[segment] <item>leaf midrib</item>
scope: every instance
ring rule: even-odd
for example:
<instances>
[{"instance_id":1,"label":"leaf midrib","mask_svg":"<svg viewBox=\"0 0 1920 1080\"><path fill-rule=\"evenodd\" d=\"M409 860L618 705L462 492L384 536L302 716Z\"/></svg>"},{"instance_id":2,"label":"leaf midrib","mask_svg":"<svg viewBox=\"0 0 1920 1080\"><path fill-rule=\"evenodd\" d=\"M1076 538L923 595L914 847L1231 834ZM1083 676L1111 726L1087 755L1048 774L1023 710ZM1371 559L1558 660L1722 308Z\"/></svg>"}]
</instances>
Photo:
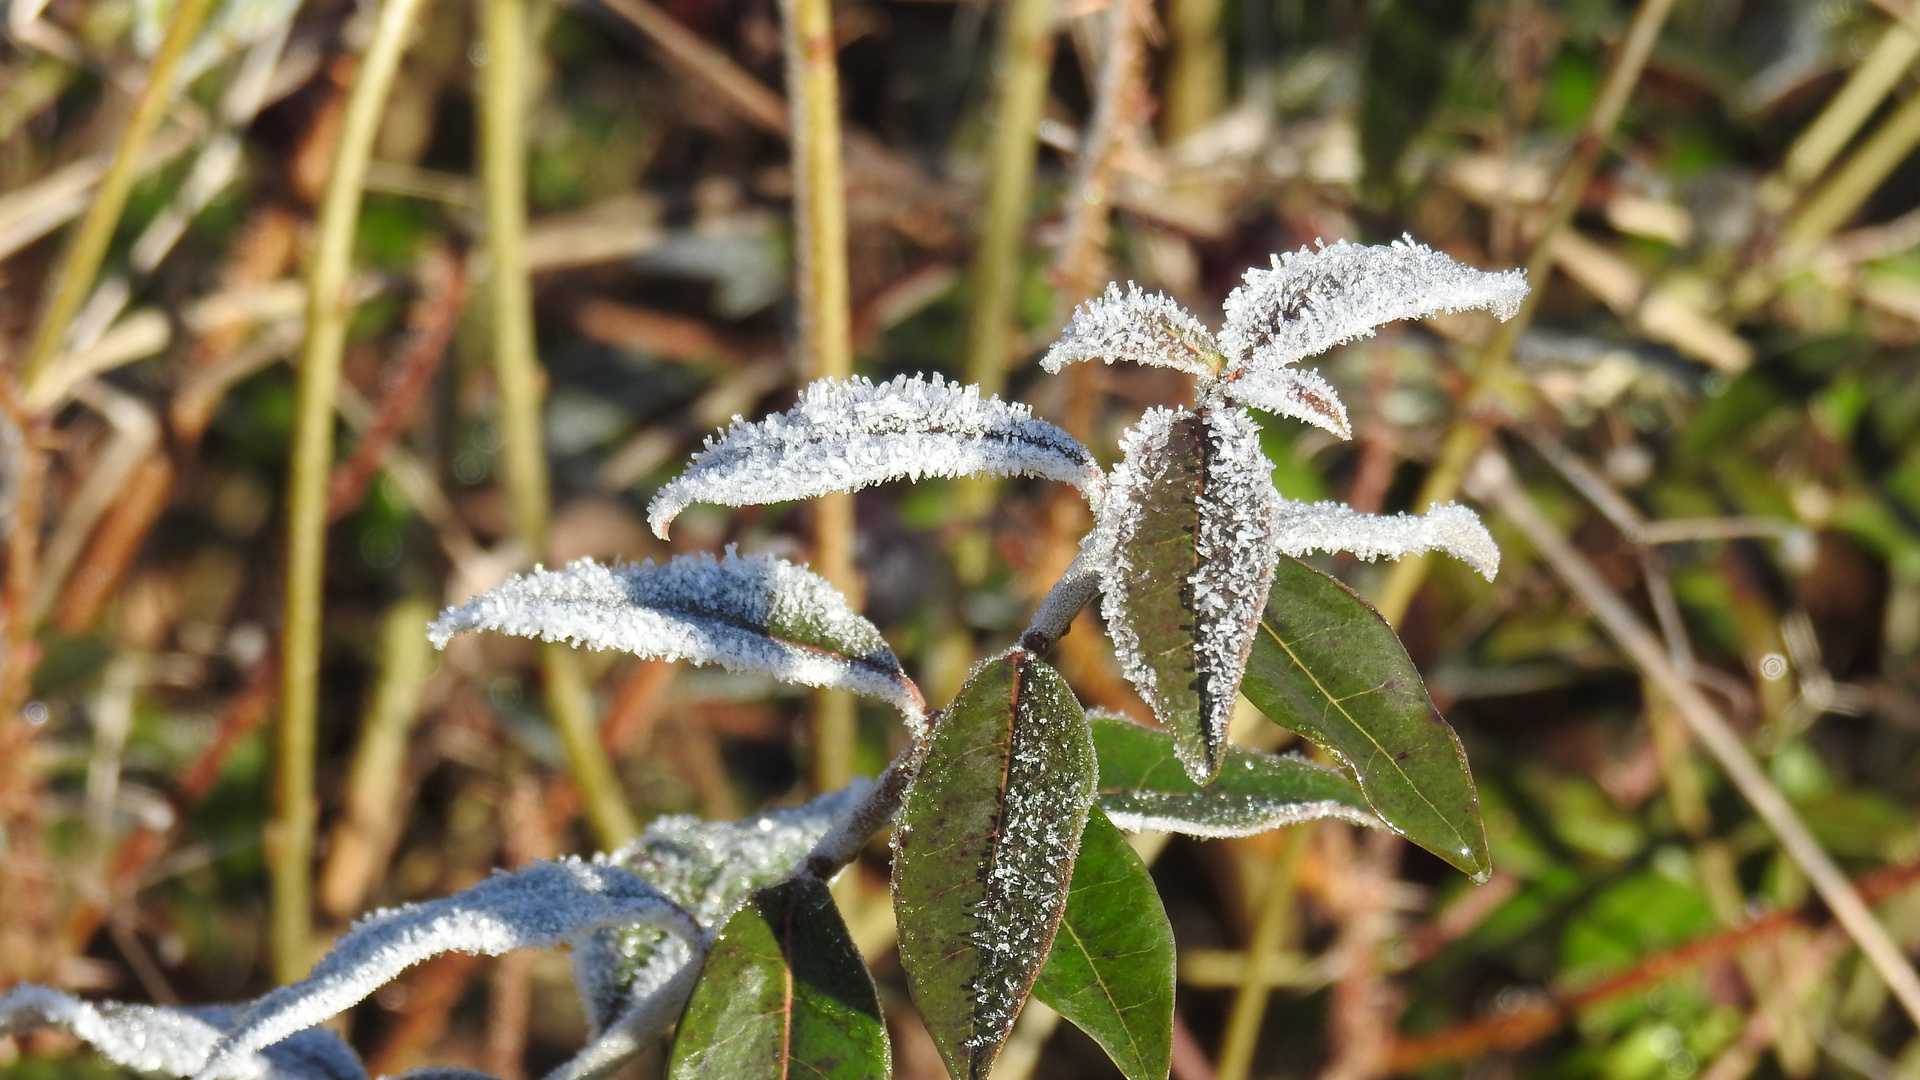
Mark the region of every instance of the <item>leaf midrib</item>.
<instances>
[{"instance_id":1,"label":"leaf midrib","mask_svg":"<svg viewBox=\"0 0 1920 1080\"><path fill-rule=\"evenodd\" d=\"M1378 742L1366 728L1343 706L1344 699L1336 698L1320 681L1312 670L1304 664L1288 643L1274 629L1264 617L1259 626L1306 676L1332 707L1373 745L1376 755L1384 758L1407 785L1433 813L1455 839L1465 843L1465 839L1449 820L1447 816L1425 793L1418 783L1401 767L1397 758ZM1377 691L1365 691L1352 697L1359 697ZM1361 782L1364 792L1366 783L1362 778Z\"/></svg>"}]
</instances>

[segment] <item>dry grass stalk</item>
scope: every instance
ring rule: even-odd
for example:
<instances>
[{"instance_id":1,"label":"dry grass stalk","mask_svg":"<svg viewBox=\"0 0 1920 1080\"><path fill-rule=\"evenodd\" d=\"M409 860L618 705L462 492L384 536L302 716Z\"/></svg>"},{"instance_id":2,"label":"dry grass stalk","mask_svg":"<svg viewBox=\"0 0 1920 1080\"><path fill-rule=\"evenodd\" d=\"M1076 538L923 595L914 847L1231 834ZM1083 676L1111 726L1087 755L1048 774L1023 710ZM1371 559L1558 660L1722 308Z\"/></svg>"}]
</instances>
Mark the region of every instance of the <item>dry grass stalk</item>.
<instances>
[{"instance_id":1,"label":"dry grass stalk","mask_svg":"<svg viewBox=\"0 0 1920 1080\"><path fill-rule=\"evenodd\" d=\"M276 731L276 807L270 851L273 943L276 977L287 983L305 974L312 960L311 862L317 819L313 773L322 624L328 477L332 466L334 406L351 307L347 286L364 176L376 133L406 42L425 0L385 0L349 98L319 218L316 248L308 274L306 336L298 378L290 471L287 572L281 713Z\"/></svg>"},{"instance_id":2,"label":"dry grass stalk","mask_svg":"<svg viewBox=\"0 0 1920 1080\"><path fill-rule=\"evenodd\" d=\"M1530 323L1554 266L1554 253L1560 234L1569 227L1600 154L1613 133L1673 6L1673 0L1641 0L1561 173L1529 251L1526 268L1531 290L1515 316L1501 323L1473 366L1472 385L1463 398L1414 503L1417 510L1452 500L1487 435L1483 413L1502 382L1519 338ZM1376 606L1389 623L1398 624L1425 578L1429 562L1426 556L1401 559L1391 570Z\"/></svg>"}]
</instances>

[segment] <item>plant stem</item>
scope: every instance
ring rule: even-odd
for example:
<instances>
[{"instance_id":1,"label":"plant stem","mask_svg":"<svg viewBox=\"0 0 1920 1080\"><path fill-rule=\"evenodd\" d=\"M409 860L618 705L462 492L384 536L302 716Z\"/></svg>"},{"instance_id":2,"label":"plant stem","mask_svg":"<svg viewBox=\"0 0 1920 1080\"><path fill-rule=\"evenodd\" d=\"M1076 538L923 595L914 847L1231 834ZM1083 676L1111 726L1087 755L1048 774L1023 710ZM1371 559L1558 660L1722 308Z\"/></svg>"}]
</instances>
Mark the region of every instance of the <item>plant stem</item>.
<instances>
[{"instance_id":1,"label":"plant stem","mask_svg":"<svg viewBox=\"0 0 1920 1080\"><path fill-rule=\"evenodd\" d=\"M1253 932L1246 948L1242 984L1237 988L1216 1068L1216 1080L1244 1080L1248 1076L1271 989L1266 962L1284 944L1289 934L1298 868L1312 834L1311 823L1291 829L1283 836L1283 846L1275 853L1261 891L1262 901Z\"/></svg>"},{"instance_id":2,"label":"plant stem","mask_svg":"<svg viewBox=\"0 0 1920 1080\"><path fill-rule=\"evenodd\" d=\"M1220 112L1226 97L1227 55L1220 24L1224 6L1222 0L1174 0L1168 6L1168 31L1172 39L1166 85L1166 101L1161 133L1169 146L1205 127Z\"/></svg>"},{"instance_id":3,"label":"plant stem","mask_svg":"<svg viewBox=\"0 0 1920 1080\"><path fill-rule=\"evenodd\" d=\"M1675 0L1640 0L1623 42L1590 111L1530 249L1526 267L1530 290L1517 313L1497 328L1475 364L1470 387L1413 504L1419 510L1450 501L1457 494L1468 467L1486 441L1487 429L1483 415L1502 386L1517 342L1530 323L1552 273L1554 240L1571 222L1601 152L1612 135ZM1387 621L1397 627L1427 574L1430 556L1404 557L1391 568L1376 607Z\"/></svg>"},{"instance_id":4,"label":"plant stem","mask_svg":"<svg viewBox=\"0 0 1920 1080\"><path fill-rule=\"evenodd\" d=\"M853 373L839 90L829 0L782 0L793 162L800 347L812 377L846 379ZM811 775L817 792L838 790L850 780L857 732L856 700L847 692L823 691L815 694L811 738ZM816 502L814 567L857 607L861 600L854 558L855 517L852 495L841 493Z\"/></svg>"},{"instance_id":5,"label":"plant stem","mask_svg":"<svg viewBox=\"0 0 1920 1080\"><path fill-rule=\"evenodd\" d=\"M1803 264L1807 253L1845 223L1906 158L1920 140L1920 94L1904 102L1835 173L1830 180L1813 193L1782 231L1779 246L1779 265L1788 269Z\"/></svg>"},{"instance_id":6,"label":"plant stem","mask_svg":"<svg viewBox=\"0 0 1920 1080\"><path fill-rule=\"evenodd\" d=\"M488 0L483 34L486 60L481 77L481 159L489 274L488 282L505 484L519 539L536 557L546 549L551 495L540 427L544 384L537 360L530 277L525 254L525 125L529 28L526 0ZM546 643L540 649L546 709L567 751L570 769L581 794L585 814L599 843L610 851L638 833L637 821L601 748L592 715L591 691L574 650L562 643Z\"/></svg>"},{"instance_id":7,"label":"plant stem","mask_svg":"<svg viewBox=\"0 0 1920 1080\"><path fill-rule=\"evenodd\" d=\"M1690 679L1673 664L1665 647L1606 581L1598 570L1542 515L1516 481L1504 455L1491 448L1479 458L1471 479L1475 496L1493 504L1522 533L1572 593L1587 607L1645 677L1664 695L1773 834L1914 1022L1920 1023L1920 976L1777 787L1769 780L1733 729Z\"/></svg>"},{"instance_id":8,"label":"plant stem","mask_svg":"<svg viewBox=\"0 0 1920 1080\"><path fill-rule=\"evenodd\" d=\"M176 70L212 7L212 0L179 0L114 155L55 281L55 292L31 345L22 378L27 396L63 346L69 326L93 287L140 171L140 162L173 94Z\"/></svg>"},{"instance_id":9,"label":"plant stem","mask_svg":"<svg viewBox=\"0 0 1920 1080\"><path fill-rule=\"evenodd\" d=\"M965 343L964 379L979 386L984 396L1004 391L1020 278L1022 243L1026 227L1037 151L1037 136L1054 49L1054 0L1009 0L995 67L999 89L990 151L984 222L972 274L972 300Z\"/></svg>"},{"instance_id":10,"label":"plant stem","mask_svg":"<svg viewBox=\"0 0 1920 1080\"><path fill-rule=\"evenodd\" d=\"M410 32L425 0L385 0L348 101L319 216L313 261L308 272L307 328L297 380L289 486L288 544L281 710L276 736L276 808L270 847L272 948L276 977L284 984L302 977L310 966L312 904L311 865L315 824L314 763L326 532L327 485L333 456L335 398L351 309L348 276L364 181L374 140Z\"/></svg>"}]
</instances>

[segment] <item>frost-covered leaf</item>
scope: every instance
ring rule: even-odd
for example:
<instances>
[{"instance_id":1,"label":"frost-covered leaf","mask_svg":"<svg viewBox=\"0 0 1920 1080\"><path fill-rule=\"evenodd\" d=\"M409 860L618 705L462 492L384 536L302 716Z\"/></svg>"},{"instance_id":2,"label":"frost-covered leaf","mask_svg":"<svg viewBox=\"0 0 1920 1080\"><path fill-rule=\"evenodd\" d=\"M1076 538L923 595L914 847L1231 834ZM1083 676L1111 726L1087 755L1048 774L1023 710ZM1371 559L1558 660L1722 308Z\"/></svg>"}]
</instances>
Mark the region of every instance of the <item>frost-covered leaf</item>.
<instances>
[{"instance_id":1,"label":"frost-covered leaf","mask_svg":"<svg viewBox=\"0 0 1920 1080\"><path fill-rule=\"evenodd\" d=\"M1370 606L1339 582L1291 558L1282 557L1241 689L1271 720L1313 741L1356 781L1374 813L1391 828L1480 881L1492 872L1476 791L1460 741L1433 706L1419 674L1393 630Z\"/></svg>"},{"instance_id":2,"label":"frost-covered leaf","mask_svg":"<svg viewBox=\"0 0 1920 1080\"><path fill-rule=\"evenodd\" d=\"M1166 1080L1170 1067L1175 985L1175 949L1171 926L1147 867L1098 807L1090 813L1073 870L1070 895L1051 953L1034 986L1033 995L1048 1004L1100 1044L1127 1080Z\"/></svg>"},{"instance_id":3,"label":"frost-covered leaf","mask_svg":"<svg viewBox=\"0 0 1920 1080\"><path fill-rule=\"evenodd\" d=\"M1094 793L1094 756L1084 714L1064 680L1049 667L1018 648L979 665L935 725L923 764L905 802L894 836L893 886L902 964L930 1033L955 1080L986 1080L1050 950L1068 897L1070 875Z\"/></svg>"},{"instance_id":4,"label":"frost-covered leaf","mask_svg":"<svg viewBox=\"0 0 1920 1080\"><path fill-rule=\"evenodd\" d=\"M1272 534L1279 501L1254 423L1242 409L1220 405L1198 411L1153 409L1122 439L1123 456L1096 530L1112 545L1104 581L1103 612L1125 675L1175 737L1188 773L1202 784L1218 771L1235 698L1272 572Z\"/></svg>"},{"instance_id":5,"label":"frost-covered leaf","mask_svg":"<svg viewBox=\"0 0 1920 1080\"><path fill-rule=\"evenodd\" d=\"M250 1007L215 1051L213 1062L201 1075L219 1077L226 1065L329 1018L360 1001L416 963L449 951L492 956L523 948L549 948L580 939L598 928L645 923L694 939L702 932L685 911L634 873L620 866L571 860L536 863L514 873L500 873L454 896L380 912L356 924L301 982L272 991Z\"/></svg>"},{"instance_id":6,"label":"frost-covered leaf","mask_svg":"<svg viewBox=\"0 0 1920 1080\"><path fill-rule=\"evenodd\" d=\"M1102 475L1087 449L1058 427L1033 417L1027 405L981 397L977 387L947 382L937 374L933 379L900 377L878 385L858 377L845 381L821 379L805 389L793 410L755 422L740 422L708 443L683 474L660 489L649 506L649 521L655 533L665 539L670 522L687 506L697 501L738 507L794 500L859 489L890 480L970 476L1031 476L1067 482L1085 490L1097 489Z\"/></svg>"},{"instance_id":7,"label":"frost-covered leaf","mask_svg":"<svg viewBox=\"0 0 1920 1080\"><path fill-rule=\"evenodd\" d=\"M43 986L23 983L0 997L0 1038L51 1026L67 1030L116 1065L140 1071L185 1078L201 1072L232 1025L239 1007L224 1005L178 1008L109 1002L91 1003ZM366 1074L354 1052L333 1032L317 1029L300 1032L265 1049L233 1058L216 1074L225 1080L365 1080Z\"/></svg>"},{"instance_id":8,"label":"frost-covered leaf","mask_svg":"<svg viewBox=\"0 0 1920 1080\"><path fill-rule=\"evenodd\" d=\"M453 635L470 630L488 630L603 649L618 649L645 657L719 664L731 670L765 673L791 683L848 690L894 704L916 719L922 710L918 693L876 627L849 607L844 597L822 578L807 569L770 556L737 556L730 547L719 561L706 554L677 556L662 566L653 563L608 567L584 558L559 571L536 569L442 614L428 629L431 639L442 648Z\"/></svg>"},{"instance_id":9,"label":"frost-covered leaf","mask_svg":"<svg viewBox=\"0 0 1920 1080\"><path fill-rule=\"evenodd\" d=\"M1212 392L1223 398L1277 415L1299 420L1324 429L1342 439L1351 439L1352 432L1346 408L1334 389L1316 370L1285 366L1265 366L1239 369L1213 387Z\"/></svg>"},{"instance_id":10,"label":"frost-covered leaf","mask_svg":"<svg viewBox=\"0 0 1920 1080\"><path fill-rule=\"evenodd\" d=\"M1210 381L1223 357L1206 325L1164 294L1145 292L1130 281L1124 294L1117 283L1110 283L1104 295L1079 305L1065 330L1042 360L1043 369L1055 374L1070 364L1094 359L1109 364L1119 361L1178 369Z\"/></svg>"},{"instance_id":11,"label":"frost-covered leaf","mask_svg":"<svg viewBox=\"0 0 1920 1080\"><path fill-rule=\"evenodd\" d=\"M863 778L841 791L824 795L798 807L771 811L732 822L708 822L686 815L664 815L649 824L640 837L607 858L609 862L632 870L676 902L708 930L725 922L754 891L789 875L821 838L865 796L871 782ZM576 946L572 955L576 984L586 1009L589 1025L595 1036L618 1027L621 1015L636 1001L647 999L687 963L692 954L685 941L653 926L626 926L597 931Z\"/></svg>"},{"instance_id":12,"label":"frost-covered leaf","mask_svg":"<svg viewBox=\"0 0 1920 1080\"><path fill-rule=\"evenodd\" d=\"M1284 366L1372 333L1382 323L1462 310L1485 309L1504 320L1516 313L1528 289L1524 271L1487 272L1465 266L1406 237L1385 246L1356 245L1343 240L1327 246L1273 256L1272 269L1250 269L1225 302L1225 324L1218 340L1230 360L1229 377L1239 368Z\"/></svg>"},{"instance_id":13,"label":"frost-covered leaf","mask_svg":"<svg viewBox=\"0 0 1920 1080\"><path fill-rule=\"evenodd\" d=\"M1490 581L1499 569L1500 551L1472 509L1452 503L1432 507L1423 515L1378 515L1359 512L1339 502L1302 503L1288 500L1280 505L1275 532L1275 547L1284 554L1297 557L1313 551L1349 552L1366 561L1441 550L1466 562Z\"/></svg>"},{"instance_id":14,"label":"frost-covered leaf","mask_svg":"<svg viewBox=\"0 0 1920 1080\"><path fill-rule=\"evenodd\" d=\"M808 874L760 889L720 930L674 1039L669 1070L670 1080L783 1080L801 1076L832 1080L876 1080L890 1075L891 1052L874 985L825 884Z\"/></svg>"},{"instance_id":15,"label":"frost-covered leaf","mask_svg":"<svg viewBox=\"0 0 1920 1080\"><path fill-rule=\"evenodd\" d=\"M1287 825L1329 817L1367 826L1380 826L1359 789L1340 772L1293 755L1275 755L1229 745L1220 773L1206 785L1195 784L1177 761L1173 734L1117 715L1089 712L1099 769L1098 805L1118 827L1137 831L1158 830L1208 838L1248 836Z\"/></svg>"}]
</instances>

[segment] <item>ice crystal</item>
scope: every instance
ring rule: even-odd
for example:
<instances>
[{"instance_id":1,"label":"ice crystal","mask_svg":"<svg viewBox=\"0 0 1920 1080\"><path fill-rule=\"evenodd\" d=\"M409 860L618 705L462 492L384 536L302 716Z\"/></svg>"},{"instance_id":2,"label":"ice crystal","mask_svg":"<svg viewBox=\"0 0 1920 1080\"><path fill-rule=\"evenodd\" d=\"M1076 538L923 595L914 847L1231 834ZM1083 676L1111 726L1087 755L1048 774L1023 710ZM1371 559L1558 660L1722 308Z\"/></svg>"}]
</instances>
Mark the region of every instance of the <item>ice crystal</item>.
<instances>
[{"instance_id":1,"label":"ice crystal","mask_svg":"<svg viewBox=\"0 0 1920 1080\"><path fill-rule=\"evenodd\" d=\"M1356 245L1343 240L1327 246L1273 256L1271 269L1250 269L1224 303L1225 325L1218 338L1233 367L1270 368L1289 364L1367 335L1386 322L1481 308L1504 320L1516 313L1528 288L1523 271L1489 272L1476 270L1404 237L1386 246Z\"/></svg>"},{"instance_id":2,"label":"ice crystal","mask_svg":"<svg viewBox=\"0 0 1920 1080\"><path fill-rule=\"evenodd\" d=\"M1352 432L1346 407L1334 389L1317 370L1285 366L1265 366L1241 369L1214 387L1219 396L1272 414L1302 421L1324 429L1342 439L1351 439Z\"/></svg>"},{"instance_id":3,"label":"ice crystal","mask_svg":"<svg viewBox=\"0 0 1920 1080\"><path fill-rule=\"evenodd\" d=\"M1167 832L1203 838L1229 838L1253 836L1281 827L1330 818L1361 826L1380 827L1378 818L1367 812L1333 800L1302 802L1276 799L1264 802L1247 801L1217 806L1194 799L1144 792L1102 796L1099 805L1116 827L1133 832Z\"/></svg>"},{"instance_id":4,"label":"ice crystal","mask_svg":"<svg viewBox=\"0 0 1920 1080\"><path fill-rule=\"evenodd\" d=\"M1242 409L1216 406L1197 414L1184 410L1151 409L1123 439L1123 463L1115 469L1112 495L1098 527L1112 538L1102 606L1122 669L1163 723L1175 728L1198 723L1201 748L1185 744L1186 767L1199 783L1214 771L1274 569L1271 540L1281 500L1270 479L1271 466L1260 449L1258 428ZM1161 505L1168 491L1187 491L1186 456L1172 445L1179 429L1197 422L1202 426L1197 474L1191 479L1191 506ZM1192 648L1191 680L1155 668L1169 651L1164 639L1169 627L1190 632L1190 641L1172 646ZM1161 583L1159 576L1184 563L1179 612L1150 609L1143 595ZM1142 536L1163 515L1176 515L1184 534L1173 539ZM1150 550L1169 542L1191 546L1170 555Z\"/></svg>"},{"instance_id":5,"label":"ice crystal","mask_svg":"<svg viewBox=\"0 0 1920 1080\"><path fill-rule=\"evenodd\" d=\"M847 605L845 598L823 579L804 568L770 556L737 556L730 547L722 560L702 554L675 557L666 564L604 566L586 558L557 571L537 569L442 614L428 629L432 641L443 647L454 634L479 629L628 652L645 657L715 663L732 670L765 673L790 683L844 689L893 703L914 718L922 711L918 694L877 629Z\"/></svg>"},{"instance_id":6,"label":"ice crystal","mask_svg":"<svg viewBox=\"0 0 1920 1080\"><path fill-rule=\"evenodd\" d=\"M138 1071L188 1078L205 1069L214 1051L231 1028L237 1009L228 1005L179 1008L109 1002L91 1003L43 986L23 983L0 997L0 1036L22 1034L44 1027L64 1028L115 1064ZM366 1074L353 1052L332 1032L318 1029L302 1032L279 1043L229 1060L216 1075L234 1080L365 1080Z\"/></svg>"},{"instance_id":7,"label":"ice crystal","mask_svg":"<svg viewBox=\"0 0 1920 1080\"><path fill-rule=\"evenodd\" d=\"M1063 741L1086 738L1080 707L1057 674L1028 671L1018 682L1005 785L978 923L971 937L984 956L969 988L974 1001L971 1048L990 1051L1007 1037L1051 946L1066 905L1073 866L1094 794L1094 777L1091 768L1078 775L1061 767Z\"/></svg>"},{"instance_id":8,"label":"ice crystal","mask_svg":"<svg viewBox=\"0 0 1920 1080\"><path fill-rule=\"evenodd\" d=\"M1119 361L1178 369L1211 380L1222 357L1211 332L1194 316L1164 294L1145 292L1130 281L1124 295L1116 283L1110 283L1104 295L1080 305L1062 334L1042 361L1044 370L1055 374L1070 364L1094 359L1109 364Z\"/></svg>"},{"instance_id":9,"label":"ice crystal","mask_svg":"<svg viewBox=\"0 0 1920 1080\"><path fill-rule=\"evenodd\" d=\"M230 1064L326 1020L365 998L411 965L448 951L495 956L520 948L549 948L582 939L597 929L643 923L696 939L702 931L676 904L629 869L608 863L568 860L535 863L515 873L500 873L454 896L380 912L356 924L301 982L272 991L249 1008L216 1050L212 1062L199 1074L207 1080L227 1074Z\"/></svg>"},{"instance_id":10,"label":"ice crystal","mask_svg":"<svg viewBox=\"0 0 1920 1080\"><path fill-rule=\"evenodd\" d=\"M1306 503L1287 501L1282 504L1275 536L1275 548L1294 557L1313 551L1348 551L1365 561L1441 550L1466 562L1491 581L1499 568L1500 552L1478 516L1469 508L1453 503L1432 507L1426 514L1416 516L1403 513L1390 516L1363 513L1339 502Z\"/></svg>"},{"instance_id":11,"label":"ice crystal","mask_svg":"<svg viewBox=\"0 0 1920 1080\"><path fill-rule=\"evenodd\" d=\"M723 924L754 891L781 879L794 869L820 839L864 797L871 782L861 778L844 790L819 797L799 807L766 812L729 823L709 823L687 815L665 815L652 822L637 839L607 858L610 863L628 868L662 891L709 931ZM620 1014L675 976L691 956L687 944L653 927L637 926L599 930L578 944L572 956L576 983L595 1034L619 1027Z\"/></svg>"},{"instance_id":12,"label":"ice crystal","mask_svg":"<svg viewBox=\"0 0 1920 1080\"><path fill-rule=\"evenodd\" d=\"M878 385L859 377L843 382L823 378L805 389L793 410L755 422L740 421L706 445L683 474L660 489L648 509L653 531L664 539L670 522L687 506L698 501L740 507L856 490L890 480L969 476L1032 476L1066 482L1094 494L1100 486L1101 474L1087 449L1055 425L1033 418L1027 405L981 397L978 387L949 383L936 374L932 379L899 377Z\"/></svg>"}]
</instances>

